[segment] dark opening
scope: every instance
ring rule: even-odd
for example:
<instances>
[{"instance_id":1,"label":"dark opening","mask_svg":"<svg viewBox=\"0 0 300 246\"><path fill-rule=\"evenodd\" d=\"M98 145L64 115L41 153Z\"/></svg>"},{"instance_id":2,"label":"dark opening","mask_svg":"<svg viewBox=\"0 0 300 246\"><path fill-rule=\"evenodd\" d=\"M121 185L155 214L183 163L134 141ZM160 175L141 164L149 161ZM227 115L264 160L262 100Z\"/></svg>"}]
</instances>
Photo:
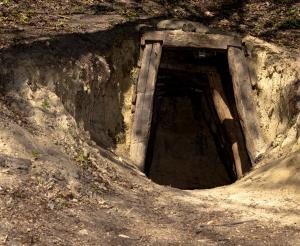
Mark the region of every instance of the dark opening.
<instances>
[{"instance_id":1,"label":"dark opening","mask_svg":"<svg viewBox=\"0 0 300 246\"><path fill-rule=\"evenodd\" d=\"M227 99L232 108L232 114L236 114L230 75L228 69L226 54L221 52L209 52L205 50L183 49L164 49L159 70L154 101L153 117L146 159L145 172L150 179L157 183L183 189L210 188L230 184L236 180L232 155L225 134L214 107L207 74L194 71L192 66L214 66L221 77Z\"/></svg>"}]
</instances>

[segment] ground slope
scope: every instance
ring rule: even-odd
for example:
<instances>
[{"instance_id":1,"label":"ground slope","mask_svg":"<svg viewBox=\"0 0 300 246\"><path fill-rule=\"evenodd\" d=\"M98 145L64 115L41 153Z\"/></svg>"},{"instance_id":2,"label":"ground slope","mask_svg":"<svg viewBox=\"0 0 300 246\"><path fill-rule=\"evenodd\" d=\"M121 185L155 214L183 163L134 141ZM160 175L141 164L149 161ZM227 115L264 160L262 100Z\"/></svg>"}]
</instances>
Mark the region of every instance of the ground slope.
<instances>
[{"instance_id":1,"label":"ground slope","mask_svg":"<svg viewBox=\"0 0 300 246\"><path fill-rule=\"evenodd\" d=\"M33 93L30 100L31 104L40 105L45 93L51 97L46 108L31 107L35 113L30 117L24 117L18 107L17 95L1 96L0 177L0 241L4 245L171 245L299 245L299 212L299 152L286 159L260 167L242 180L233 185L210 190L187 191L156 185L133 167L111 162L100 155L98 149L88 137L79 132L74 121L64 109L56 95L42 88Z\"/></svg>"}]
</instances>

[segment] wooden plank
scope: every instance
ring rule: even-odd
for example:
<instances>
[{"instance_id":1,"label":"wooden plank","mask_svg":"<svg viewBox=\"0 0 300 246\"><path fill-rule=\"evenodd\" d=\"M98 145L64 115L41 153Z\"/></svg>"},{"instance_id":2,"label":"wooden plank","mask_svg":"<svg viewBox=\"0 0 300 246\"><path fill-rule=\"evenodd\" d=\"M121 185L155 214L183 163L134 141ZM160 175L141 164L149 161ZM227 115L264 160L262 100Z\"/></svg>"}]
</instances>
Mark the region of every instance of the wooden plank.
<instances>
[{"instance_id":1,"label":"wooden plank","mask_svg":"<svg viewBox=\"0 0 300 246\"><path fill-rule=\"evenodd\" d=\"M230 143L235 165L236 173L238 179L242 178L245 173L250 170L251 166L250 158L249 159L242 132L236 119L235 120L231 112L230 107L228 102L224 91L219 73L215 72L211 72L209 75L209 82L212 93L213 100L217 113L222 124L225 130L227 136Z\"/></svg>"},{"instance_id":2,"label":"wooden plank","mask_svg":"<svg viewBox=\"0 0 300 246\"><path fill-rule=\"evenodd\" d=\"M229 155L227 154L231 152L231 147L227 139L226 138L226 133L224 128L221 124L217 124L220 120L216 111L210 89L206 87L202 97L202 105L204 105L206 111L210 112L210 116L209 114L205 115L204 116L209 127L212 133L214 139L218 144L216 145L217 149L217 150L225 165L225 167L232 182L235 182L237 177L236 173L236 169L234 164L233 155Z\"/></svg>"},{"instance_id":3,"label":"wooden plank","mask_svg":"<svg viewBox=\"0 0 300 246\"><path fill-rule=\"evenodd\" d=\"M251 81L247 64L243 51L241 49L234 47L229 47L228 52L228 59L230 71L232 77L232 81L235 99L241 125L245 136L247 149L252 162L253 163L265 152L266 146L264 142L261 137L260 130L259 126L256 119L257 116L255 103L254 103L251 85Z\"/></svg>"},{"instance_id":4,"label":"wooden plank","mask_svg":"<svg viewBox=\"0 0 300 246\"><path fill-rule=\"evenodd\" d=\"M148 45L147 44L144 50L142 60L141 67L138 80L137 89L137 93L146 91L145 90L147 81L149 70L150 61L153 45L151 44Z\"/></svg>"},{"instance_id":5,"label":"wooden plank","mask_svg":"<svg viewBox=\"0 0 300 246\"><path fill-rule=\"evenodd\" d=\"M158 69L161 57L162 47L160 43L155 43L153 44L148 44L146 45L142 61L140 74L138 82L137 97L135 113L131 141L130 156L133 162L138 166L140 170L144 170L145 161L147 152L147 148L150 134L152 118L153 104L154 95Z\"/></svg>"},{"instance_id":6,"label":"wooden plank","mask_svg":"<svg viewBox=\"0 0 300 246\"><path fill-rule=\"evenodd\" d=\"M163 46L168 47L181 47L202 48L222 50L227 50L228 46L234 46L241 47L241 41L235 37L225 35L215 34L191 33L180 31L155 31L153 32L148 32L143 35L142 40L142 45L145 45L147 41L152 41L163 42Z\"/></svg>"}]
</instances>

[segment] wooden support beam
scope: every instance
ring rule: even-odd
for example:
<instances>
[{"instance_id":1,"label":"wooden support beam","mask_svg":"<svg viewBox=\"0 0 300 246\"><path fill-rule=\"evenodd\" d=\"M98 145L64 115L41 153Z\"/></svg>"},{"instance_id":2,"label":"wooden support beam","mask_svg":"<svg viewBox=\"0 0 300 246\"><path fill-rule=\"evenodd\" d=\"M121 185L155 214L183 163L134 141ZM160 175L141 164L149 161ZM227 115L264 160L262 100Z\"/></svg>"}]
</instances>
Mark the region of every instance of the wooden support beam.
<instances>
[{"instance_id":1,"label":"wooden support beam","mask_svg":"<svg viewBox=\"0 0 300 246\"><path fill-rule=\"evenodd\" d=\"M235 47L228 47L228 59L231 76L236 104L240 120L241 125L245 136L247 149L252 162L253 164L265 150L266 146L264 142L261 137L260 130L259 126L256 119L257 118L256 107L253 98L250 76L247 63L244 55L243 50Z\"/></svg>"},{"instance_id":2,"label":"wooden support beam","mask_svg":"<svg viewBox=\"0 0 300 246\"><path fill-rule=\"evenodd\" d=\"M180 63L176 64L168 63L161 63L159 67L159 68L171 70L180 71L190 73L202 74L206 74L209 72L215 71L215 68L211 66L200 65L188 64L184 64Z\"/></svg>"},{"instance_id":3,"label":"wooden support beam","mask_svg":"<svg viewBox=\"0 0 300 246\"><path fill-rule=\"evenodd\" d=\"M245 173L250 170L251 164L246 148L243 135L238 123L231 112L229 104L226 98L225 92L224 92L221 80L219 73L215 72L208 74L210 87L211 89L214 105L220 120L225 129L226 134L230 143L234 160L237 178L239 179L242 178Z\"/></svg>"},{"instance_id":4,"label":"wooden support beam","mask_svg":"<svg viewBox=\"0 0 300 246\"><path fill-rule=\"evenodd\" d=\"M151 127L152 118L153 100L155 88L157 77L158 69L161 57L162 47L161 43L155 43L151 44L147 44L145 47L142 59L140 74L138 81L137 90L137 99L136 103L132 134L131 141L130 156L133 162L137 165L140 170L144 171L145 159L146 159L147 149Z\"/></svg>"},{"instance_id":5,"label":"wooden support beam","mask_svg":"<svg viewBox=\"0 0 300 246\"><path fill-rule=\"evenodd\" d=\"M241 47L241 41L235 37L225 35L215 34L191 33L180 31L155 31L151 32L148 32L143 35L141 43L143 45L145 45L147 41L152 41L162 42L164 47L180 47L201 48L221 50L227 50L228 46L234 46Z\"/></svg>"},{"instance_id":6,"label":"wooden support beam","mask_svg":"<svg viewBox=\"0 0 300 246\"><path fill-rule=\"evenodd\" d=\"M210 86L208 89L207 86L203 92L203 96L201 96L202 104L205 109L206 112L210 112L210 114L205 114L204 117L212 133L214 140L217 144L216 145L218 153L225 165L225 167L232 182L235 182L237 177L236 173L236 169L234 163L233 155L228 155L231 151L231 147L226 137L226 133L224 127L220 124L217 123L221 121L220 120L216 111L213 100L212 95L211 97Z\"/></svg>"}]
</instances>

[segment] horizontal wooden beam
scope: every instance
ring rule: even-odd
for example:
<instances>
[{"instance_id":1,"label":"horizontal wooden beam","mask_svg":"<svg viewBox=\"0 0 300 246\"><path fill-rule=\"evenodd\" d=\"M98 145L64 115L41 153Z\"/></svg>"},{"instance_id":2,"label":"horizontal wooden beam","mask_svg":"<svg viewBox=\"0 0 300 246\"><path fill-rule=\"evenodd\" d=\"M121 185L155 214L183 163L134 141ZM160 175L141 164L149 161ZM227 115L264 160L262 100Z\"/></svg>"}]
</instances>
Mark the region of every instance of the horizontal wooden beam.
<instances>
[{"instance_id":1,"label":"horizontal wooden beam","mask_svg":"<svg viewBox=\"0 0 300 246\"><path fill-rule=\"evenodd\" d=\"M148 32L143 35L141 42L142 45L145 45L146 42L162 42L164 47L181 47L198 48L202 48L222 50L227 50L228 46L241 47L241 42L238 38L226 35L214 34L193 33L189 33L181 31L154 31L152 32Z\"/></svg>"},{"instance_id":2,"label":"horizontal wooden beam","mask_svg":"<svg viewBox=\"0 0 300 246\"><path fill-rule=\"evenodd\" d=\"M200 74L206 74L210 72L216 72L216 69L212 66L203 65L185 64L187 63L183 64L177 63L178 64L166 63L160 63L160 64L159 68L162 69L174 70L179 71L191 73Z\"/></svg>"}]
</instances>

